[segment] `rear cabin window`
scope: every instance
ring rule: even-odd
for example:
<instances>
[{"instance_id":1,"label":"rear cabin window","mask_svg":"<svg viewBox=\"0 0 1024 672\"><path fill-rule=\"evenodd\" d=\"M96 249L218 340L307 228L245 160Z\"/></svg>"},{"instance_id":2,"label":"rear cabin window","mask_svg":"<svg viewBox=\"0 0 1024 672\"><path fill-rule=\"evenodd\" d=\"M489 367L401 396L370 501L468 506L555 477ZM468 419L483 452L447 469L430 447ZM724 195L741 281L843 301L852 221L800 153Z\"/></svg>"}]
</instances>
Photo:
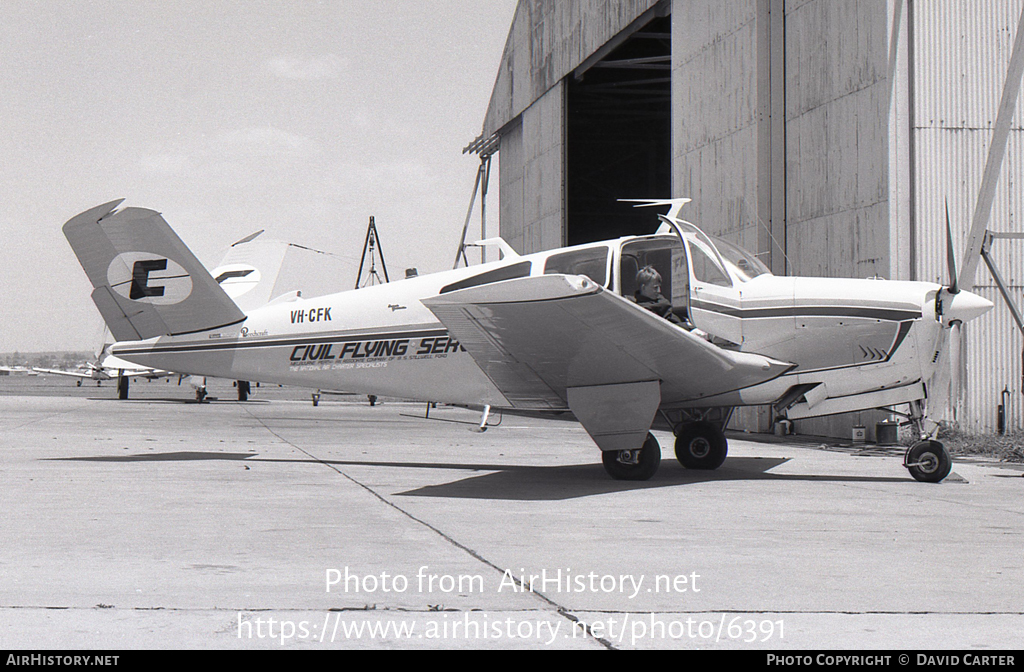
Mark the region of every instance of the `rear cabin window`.
<instances>
[{"instance_id":1,"label":"rear cabin window","mask_svg":"<svg viewBox=\"0 0 1024 672\"><path fill-rule=\"evenodd\" d=\"M605 286L607 282L607 271L609 247L596 247L567 252L551 256L547 259L544 270L544 274L582 275L587 277L598 285Z\"/></svg>"},{"instance_id":2,"label":"rear cabin window","mask_svg":"<svg viewBox=\"0 0 1024 672\"><path fill-rule=\"evenodd\" d=\"M502 267L457 282L440 289L440 295L469 288L524 277L531 275L532 262L526 261Z\"/></svg>"}]
</instances>

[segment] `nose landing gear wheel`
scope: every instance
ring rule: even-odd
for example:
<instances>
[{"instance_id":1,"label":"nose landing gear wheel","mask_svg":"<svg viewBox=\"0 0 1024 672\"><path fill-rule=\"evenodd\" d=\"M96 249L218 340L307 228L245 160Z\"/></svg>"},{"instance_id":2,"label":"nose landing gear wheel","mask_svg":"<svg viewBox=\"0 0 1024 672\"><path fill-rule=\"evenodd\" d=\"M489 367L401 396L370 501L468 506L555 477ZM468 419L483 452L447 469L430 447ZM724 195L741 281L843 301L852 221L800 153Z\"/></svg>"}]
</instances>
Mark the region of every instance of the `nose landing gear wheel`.
<instances>
[{"instance_id":1,"label":"nose landing gear wheel","mask_svg":"<svg viewBox=\"0 0 1024 672\"><path fill-rule=\"evenodd\" d=\"M937 483L943 480L950 473L952 462L949 454L941 442L927 440L915 444L908 452L905 459L905 465L915 479L922 482Z\"/></svg>"},{"instance_id":2,"label":"nose landing gear wheel","mask_svg":"<svg viewBox=\"0 0 1024 672\"><path fill-rule=\"evenodd\" d=\"M707 470L713 470L719 468L725 461L728 451L728 444L724 433L714 424L701 421L686 424L680 429L675 442L675 452L678 460L686 469Z\"/></svg>"},{"instance_id":3,"label":"nose landing gear wheel","mask_svg":"<svg viewBox=\"0 0 1024 672\"><path fill-rule=\"evenodd\" d=\"M640 481L649 480L657 471L660 466L661 458L661 448L659 442L650 432L641 449L622 451L608 451L602 452L602 459L605 470L614 480Z\"/></svg>"}]
</instances>

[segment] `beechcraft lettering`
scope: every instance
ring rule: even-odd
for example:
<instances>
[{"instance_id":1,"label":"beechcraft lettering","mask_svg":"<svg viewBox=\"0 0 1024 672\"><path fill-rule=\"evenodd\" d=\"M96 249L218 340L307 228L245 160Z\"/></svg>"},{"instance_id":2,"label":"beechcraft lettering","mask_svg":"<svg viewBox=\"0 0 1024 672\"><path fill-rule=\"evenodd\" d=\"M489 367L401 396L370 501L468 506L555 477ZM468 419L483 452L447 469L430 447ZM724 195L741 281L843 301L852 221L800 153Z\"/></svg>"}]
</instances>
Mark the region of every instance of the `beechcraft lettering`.
<instances>
[{"instance_id":1,"label":"beechcraft lettering","mask_svg":"<svg viewBox=\"0 0 1024 672\"><path fill-rule=\"evenodd\" d=\"M332 321L331 312L331 307L311 308L307 310L303 310L291 311L291 324L315 323Z\"/></svg>"}]
</instances>

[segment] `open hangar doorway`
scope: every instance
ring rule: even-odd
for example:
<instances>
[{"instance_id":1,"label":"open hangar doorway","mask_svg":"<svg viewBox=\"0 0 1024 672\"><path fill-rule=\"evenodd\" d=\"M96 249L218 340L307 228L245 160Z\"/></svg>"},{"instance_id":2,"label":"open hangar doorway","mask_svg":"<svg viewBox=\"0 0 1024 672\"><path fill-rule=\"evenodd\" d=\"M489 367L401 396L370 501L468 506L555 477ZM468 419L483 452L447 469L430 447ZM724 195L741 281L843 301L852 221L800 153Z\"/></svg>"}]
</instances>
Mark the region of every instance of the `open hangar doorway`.
<instances>
[{"instance_id":1,"label":"open hangar doorway","mask_svg":"<svg viewBox=\"0 0 1024 672\"><path fill-rule=\"evenodd\" d=\"M637 30L624 34L596 53L566 79L566 243L573 245L630 235L651 234L657 227L656 215L650 210L637 210L630 204L617 202L624 198L670 198L672 186L671 93L671 16L655 18Z\"/></svg>"}]
</instances>

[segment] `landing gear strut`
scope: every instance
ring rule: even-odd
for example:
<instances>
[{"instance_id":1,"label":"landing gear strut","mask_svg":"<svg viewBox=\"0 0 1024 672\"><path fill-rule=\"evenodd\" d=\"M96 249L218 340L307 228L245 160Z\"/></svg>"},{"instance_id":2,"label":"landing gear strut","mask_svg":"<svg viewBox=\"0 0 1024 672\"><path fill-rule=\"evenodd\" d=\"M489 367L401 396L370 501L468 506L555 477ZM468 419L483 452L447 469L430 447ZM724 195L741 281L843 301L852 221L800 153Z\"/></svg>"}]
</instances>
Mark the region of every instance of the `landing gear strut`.
<instances>
[{"instance_id":1,"label":"landing gear strut","mask_svg":"<svg viewBox=\"0 0 1024 672\"><path fill-rule=\"evenodd\" d=\"M661 458L661 446L653 434L649 433L642 447L636 450L614 451L606 451L602 453L602 459L605 470L614 480L641 481L649 480L657 471L660 466Z\"/></svg>"}]
</instances>

